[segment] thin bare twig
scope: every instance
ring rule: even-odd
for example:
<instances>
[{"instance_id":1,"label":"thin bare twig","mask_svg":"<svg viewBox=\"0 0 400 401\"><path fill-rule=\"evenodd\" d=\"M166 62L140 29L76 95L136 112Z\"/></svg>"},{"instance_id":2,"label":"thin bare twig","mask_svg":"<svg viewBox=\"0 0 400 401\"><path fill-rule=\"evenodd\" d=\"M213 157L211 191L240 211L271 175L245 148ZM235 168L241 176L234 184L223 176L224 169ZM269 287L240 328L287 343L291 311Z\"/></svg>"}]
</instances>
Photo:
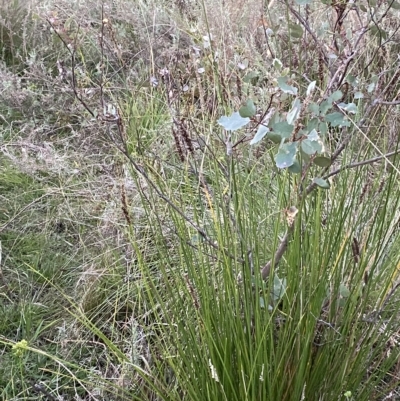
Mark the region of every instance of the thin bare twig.
<instances>
[{"instance_id":1,"label":"thin bare twig","mask_svg":"<svg viewBox=\"0 0 400 401\"><path fill-rule=\"evenodd\" d=\"M275 54L272 50L269 43L269 38L267 32L268 27L267 27L265 22L263 16L261 16L261 23L262 21L263 30L265 37L266 43L269 51L272 58L275 58Z\"/></svg>"},{"instance_id":2,"label":"thin bare twig","mask_svg":"<svg viewBox=\"0 0 400 401\"><path fill-rule=\"evenodd\" d=\"M334 171L323 177L325 179L326 179L338 174L343 171L348 169L355 168L366 165L368 165L383 159L387 159L387 158L400 153L400 149L395 151L391 152L384 155L378 156L374 158L359 162L349 164L338 169Z\"/></svg>"},{"instance_id":3,"label":"thin bare twig","mask_svg":"<svg viewBox=\"0 0 400 401\"><path fill-rule=\"evenodd\" d=\"M290 238L294 230L295 224L292 224L288 229L286 233L281 241L275 254L273 258L266 265L262 267L261 274L263 280L266 280L269 276L272 266L274 267L278 264L286 250L289 242L289 238Z\"/></svg>"},{"instance_id":4,"label":"thin bare twig","mask_svg":"<svg viewBox=\"0 0 400 401\"><path fill-rule=\"evenodd\" d=\"M71 58L71 71L72 81L71 86L75 96L78 100L89 113L93 117L95 117L95 114L89 107L83 99L78 93L77 89L77 85L75 71L76 61L75 56L77 44L77 39L79 31L79 24L76 35L72 43L68 44L51 21L49 19L45 19L51 27L62 42L65 47L70 54Z\"/></svg>"},{"instance_id":5,"label":"thin bare twig","mask_svg":"<svg viewBox=\"0 0 400 401\"><path fill-rule=\"evenodd\" d=\"M388 105L398 105L400 104L400 100L394 101L384 101L380 99L375 99L374 102L375 104Z\"/></svg>"}]
</instances>

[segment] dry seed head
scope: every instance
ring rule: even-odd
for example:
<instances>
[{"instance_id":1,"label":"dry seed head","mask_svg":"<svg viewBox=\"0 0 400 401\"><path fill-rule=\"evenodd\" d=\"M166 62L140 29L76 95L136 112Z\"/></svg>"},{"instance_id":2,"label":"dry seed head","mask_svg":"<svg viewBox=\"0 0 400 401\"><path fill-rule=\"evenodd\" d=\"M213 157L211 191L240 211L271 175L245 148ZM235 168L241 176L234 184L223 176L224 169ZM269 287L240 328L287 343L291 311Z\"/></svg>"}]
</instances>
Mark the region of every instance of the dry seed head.
<instances>
[{"instance_id":1,"label":"dry seed head","mask_svg":"<svg viewBox=\"0 0 400 401\"><path fill-rule=\"evenodd\" d=\"M175 143L176 149L181 161L184 162L185 160L184 154L182 148L178 134L174 128L172 128L172 131Z\"/></svg>"},{"instance_id":2,"label":"dry seed head","mask_svg":"<svg viewBox=\"0 0 400 401\"><path fill-rule=\"evenodd\" d=\"M126 193L124 184L121 184L121 208L123 212L126 222L127 220L128 225L131 225L132 223L129 212L126 197Z\"/></svg>"},{"instance_id":3,"label":"dry seed head","mask_svg":"<svg viewBox=\"0 0 400 401\"><path fill-rule=\"evenodd\" d=\"M186 274L184 275L187 287L193 301L195 307L198 311L200 309L200 305L199 302L198 297L196 294L196 292L190 280L189 279L188 274Z\"/></svg>"},{"instance_id":4,"label":"dry seed head","mask_svg":"<svg viewBox=\"0 0 400 401\"><path fill-rule=\"evenodd\" d=\"M193 144L188 132L185 121L184 119L181 119L179 126L181 134L187 147L192 154L194 153L194 149Z\"/></svg>"},{"instance_id":5,"label":"dry seed head","mask_svg":"<svg viewBox=\"0 0 400 401\"><path fill-rule=\"evenodd\" d=\"M324 61L323 57L322 52L319 52L318 57L318 72L319 86L323 87L324 77Z\"/></svg>"},{"instance_id":6,"label":"dry seed head","mask_svg":"<svg viewBox=\"0 0 400 401\"><path fill-rule=\"evenodd\" d=\"M289 227L291 227L293 225L295 218L298 213L298 209L294 206L291 207L284 210L286 219L287 222Z\"/></svg>"},{"instance_id":7,"label":"dry seed head","mask_svg":"<svg viewBox=\"0 0 400 401\"><path fill-rule=\"evenodd\" d=\"M361 194L360 193L359 203L362 203L368 191L370 186L370 182L368 180L363 187Z\"/></svg>"},{"instance_id":8,"label":"dry seed head","mask_svg":"<svg viewBox=\"0 0 400 401\"><path fill-rule=\"evenodd\" d=\"M381 193L384 187L385 183L385 179L382 179L380 182L379 189L378 187L377 194Z\"/></svg>"}]
</instances>

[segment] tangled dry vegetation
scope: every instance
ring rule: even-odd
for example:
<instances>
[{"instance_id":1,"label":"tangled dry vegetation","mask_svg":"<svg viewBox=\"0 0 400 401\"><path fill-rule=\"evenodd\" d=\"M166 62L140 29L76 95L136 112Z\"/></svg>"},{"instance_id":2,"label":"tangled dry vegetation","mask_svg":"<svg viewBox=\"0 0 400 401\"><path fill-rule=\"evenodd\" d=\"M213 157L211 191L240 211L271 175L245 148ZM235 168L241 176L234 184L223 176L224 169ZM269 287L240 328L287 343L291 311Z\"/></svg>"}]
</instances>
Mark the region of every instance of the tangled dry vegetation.
<instances>
[{"instance_id":1,"label":"tangled dry vegetation","mask_svg":"<svg viewBox=\"0 0 400 401\"><path fill-rule=\"evenodd\" d=\"M145 326L159 311L141 296L141 285L146 279L138 268L141 253L150 272L161 270L158 249L160 239L153 236L154 226L159 226L173 265L182 259L176 238L183 239L166 209L180 205L176 212L189 226L194 238L208 243L210 253L221 251L207 230L217 219L213 209L218 201L230 208L227 150L230 139L215 123L222 116L235 111L250 97L255 100L259 117L271 106L285 111L290 105L287 95L277 95L277 76L288 76L288 84L304 89L314 80L322 97L340 90L342 103L358 102L358 132L351 137L339 128L330 130L325 144L335 158L331 173L345 165L349 171L357 161L367 160L354 197L341 202L350 210L356 197L359 202L358 210L371 210L371 216L380 214L381 206L370 206L399 173L397 160L398 132L400 22L397 2L283 1L194 1L188 0L116 1L19 0L0 3L0 183L2 203L0 207L0 392L5 400L45 399L50 400L99 400L156 399L168 399L167 395L158 393L132 365L148 373L156 363L150 340L161 327L146 333ZM289 207L296 197L292 190L280 191L274 179L280 176L270 159L270 145L263 142L252 148L248 146L257 125L253 120L251 126L230 150L242 173L260 172L252 186L271 185L261 193L279 208ZM260 265L265 265L280 246L273 262L277 264L287 247L282 229L275 237L272 213L257 223L260 238L269 244L259 250ZM369 249L373 222L372 216L357 239L345 234L352 242L352 259L366 252L368 270L381 258L397 258L399 254L392 250L383 256ZM391 373L383 379L390 391L375 392L374 399L395 399L399 376L398 366L392 362ZM397 241L399 214L395 209L381 240L387 249ZM393 275L380 308L395 301L397 276ZM185 278L186 290L196 306L198 296L189 279ZM392 332L388 339L387 355L393 354L397 339ZM179 387L173 399L194 399ZM168 365L163 381L173 384L172 368ZM26 357L24 339L34 351ZM352 221L364 220L361 211ZM342 230L352 231L348 221ZM220 168L221 177L211 171Z\"/></svg>"}]
</instances>

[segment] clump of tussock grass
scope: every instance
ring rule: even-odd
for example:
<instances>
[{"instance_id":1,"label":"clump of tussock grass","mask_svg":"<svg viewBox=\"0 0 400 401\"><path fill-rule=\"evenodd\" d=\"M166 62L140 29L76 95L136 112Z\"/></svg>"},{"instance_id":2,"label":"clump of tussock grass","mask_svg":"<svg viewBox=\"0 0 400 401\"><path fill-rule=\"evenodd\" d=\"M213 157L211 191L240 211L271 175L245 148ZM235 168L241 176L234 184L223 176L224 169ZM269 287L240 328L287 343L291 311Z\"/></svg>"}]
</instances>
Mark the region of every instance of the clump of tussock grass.
<instances>
[{"instance_id":1,"label":"clump of tussock grass","mask_svg":"<svg viewBox=\"0 0 400 401\"><path fill-rule=\"evenodd\" d=\"M397 276L394 262L397 257L396 217L389 211L398 209L395 178L399 160L392 154L392 171L384 170L381 161L366 168L343 170L326 193L319 191L299 202L299 178L276 170L272 162L274 149L269 142L253 150L246 145L251 135L248 131L227 158L228 138L214 122L251 95L260 109L269 104L286 110L288 98L271 98L275 79L287 69L299 89L315 78L322 91L334 72L335 61L327 68L307 32L300 38L292 37L300 21L285 3L270 4L267 11L251 1L219 3L205 1L200 4L152 2L133 8L129 2L93 3L30 3L26 16L33 17L23 47L35 52L12 52L24 60L17 72L5 61L1 108L3 137L14 140L1 148L7 159L3 180L8 205L14 204L12 213L2 213L3 287L8 284L10 292L4 309L16 335L4 328L0 333L5 366L3 396L25 398L34 394L93 399L340 399L377 399L396 391L396 330ZM356 102L362 115L374 93L396 94L395 46L389 41L383 48L381 38L371 31L365 49L350 66L344 97L364 93ZM353 141L334 168L396 149L396 113L381 107L368 117L374 124L353 131ZM333 50L333 31L341 53L346 42L335 30L335 8L324 5L300 9L318 39ZM292 236L283 257L264 282L258 272L275 254L292 221L292 205L297 207ZM395 21L383 14L382 27L390 36L396 32ZM13 178L15 168L23 173L24 184L12 187ZM21 303L13 299L16 287L21 289ZM347 40L353 43L357 33L348 31ZM338 130L331 137L339 142L343 133ZM325 13L326 26L320 26L320 13ZM276 35L265 36L264 28L271 28ZM274 57L283 63L280 69L273 66ZM125 154L125 160L115 154L115 148ZM387 57L375 58L384 50Z\"/></svg>"}]
</instances>

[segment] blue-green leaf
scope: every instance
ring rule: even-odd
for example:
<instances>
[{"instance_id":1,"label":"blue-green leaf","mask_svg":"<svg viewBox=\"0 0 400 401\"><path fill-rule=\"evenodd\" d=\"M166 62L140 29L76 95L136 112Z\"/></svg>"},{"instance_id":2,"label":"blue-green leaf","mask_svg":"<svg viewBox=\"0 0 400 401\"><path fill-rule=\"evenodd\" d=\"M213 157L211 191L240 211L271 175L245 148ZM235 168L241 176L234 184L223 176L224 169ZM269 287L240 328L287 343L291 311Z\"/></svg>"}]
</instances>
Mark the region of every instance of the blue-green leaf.
<instances>
[{"instance_id":1,"label":"blue-green leaf","mask_svg":"<svg viewBox=\"0 0 400 401\"><path fill-rule=\"evenodd\" d=\"M289 171L294 174L298 174L301 173L301 166L298 160L294 160L294 162L289 168L288 166L288 171Z\"/></svg>"},{"instance_id":2,"label":"blue-green leaf","mask_svg":"<svg viewBox=\"0 0 400 401\"><path fill-rule=\"evenodd\" d=\"M231 116L227 117L228 116L222 116L218 121L218 122L225 130L229 131L233 131L237 130L241 128L250 122L250 119L246 117L246 118L240 116L239 112L234 112Z\"/></svg>"},{"instance_id":3,"label":"blue-green leaf","mask_svg":"<svg viewBox=\"0 0 400 401\"><path fill-rule=\"evenodd\" d=\"M317 118L311 118L313 119L309 120L306 129L306 131L310 132L311 131L314 129L317 129L319 121L319 119Z\"/></svg>"},{"instance_id":4,"label":"blue-green leaf","mask_svg":"<svg viewBox=\"0 0 400 401\"><path fill-rule=\"evenodd\" d=\"M308 86L306 94L308 96L313 92L316 86L316 81L312 81Z\"/></svg>"},{"instance_id":5,"label":"blue-green leaf","mask_svg":"<svg viewBox=\"0 0 400 401\"><path fill-rule=\"evenodd\" d=\"M267 134L267 138L276 144L278 144L282 142L282 136L274 131L269 131Z\"/></svg>"},{"instance_id":6,"label":"blue-green leaf","mask_svg":"<svg viewBox=\"0 0 400 401\"><path fill-rule=\"evenodd\" d=\"M284 77L279 77L277 80L279 88L285 93L291 94L293 95L297 95L297 88L287 84L288 78L287 76L282 76Z\"/></svg>"},{"instance_id":7,"label":"blue-green leaf","mask_svg":"<svg viewBox=\"0 0 400 401\"><path fill-rule=\"evenodd\" d=\"M339 100L343 97L343 93L339 90L338 90L334 92L330 95L329 99L331 100L331 103Z\"/></svg>"},{"instance_id":8,"label":"blue-green leaf","mask_svg":"<svg viewBox=\"0 0 400 401\"><path fill-rule=\"evenodd\" d=\"M259 125L257 132L253 139L251 140L250 145L253 145L257 143L269 132L269 128L263 125Z\"/></svg>"},{"instance_id":9,"label":"blue-green leaf","mask_svg":"<svg viewBox=\"0 0 400 401\"><path fill-rule=\"evenodd\" d=\"M275 303L281 299L284 295L286 291L287 284L286 283L286 279L280 279L276 273L273 278L273 287L272 294L271 294L273 302Z\"/></svg>"},{"instance_id":10,"label":"blue-green leaf","mask_svg":"<svg viewBox=\"0 0 400 401\"><path fill-rule=\"evenodd\" d=\"M394 10L399 10L400 8L400 4L396 1L392 1L391 4L391 8L396 9Z\"/></svg>"},{"instance_id":11,"label":"blue-green leaf","mask_svg":"<svg viewBox=\"0 0 400 401\"><path fill-rule=\"evenodd\" d=\"M319 115L320 109L319 110L319 105L315 103L311 103L308 107L308 109L311 113L315 115Z\"/></svg>"},{"instance_id":12,"label":"blue-green leaf","mask_svg":"<svg viewBox=\"0 0 400 401\"><path fill-rule=\"evenodd\" d=\"M358 81L357 77L351 74L348 74L346 78L346 81L351 85L354 87L357 86L358 82Z\"/></svg>"},{"instance_id":13,"label":"blue-green leaf","mask_svg":"<svg viewBox=\"0 0 400 401\"><path fill-rule=\"evenodd\" d=\"M325 136L327 134L328 130L328 126L326 122L321 122L319 125L319 131L321 136Z\"/></svg>"},{"instance_id":14,"label":"blue-green leaf","mask_svg":"<svg viewBox=\"0 0 400 401\"><path fill-rule=\"evenodd\" d=\"M309 140L310 139L306 139L302 141L301 142L301 148L303 152L309 155L312 155L321 151L321 147L319 146L318 142Z\"/></svg>"},{"instance_id":15,"label":"blue-green leaf","mask_svg":"<svg viewBox=\"0 0 400 401\"><path fill-rule=\"evenodd\" d=\"M248 83L250 83L255 82L259 78L260 74L259 72L255 71L251 71L244 76L243 81L243 82Z\"/></svg>"},{"instance_id":16,"label":"blue-green leaf","mask_svg":"<svg viewBox=\"0 0 400 401\"><path fill-rule=\"evenodd\" d=\"M316 130L314 128L307 136L310 141L319 141L320 139L320 138Z\"/></svg>"},{"instance_id":17,"label":"blue-green leaf","mask_svg":"<svg viewBox=\"0 0 400 401\"><path fill-rule=\"evenodd\" d=\"M301 142L301 147L302 151L308 155L311 155L315 153L316 152L313 147L312 142L306 139Z\"/></svg>"},{"instance_id":18,"label":"blue-green leaf","mask_svg":"<svg viewBox=\"0 0 400 401\"><path fill-rule=\"evenodd\" d=\"M313 182L319 187L323 189L329 189L330 187L330 183L322 178L314 178Z\"/></svg>"},{"instance_id":19,"label":"blue-green leaf","mask_svg":"<svg viewBox=\"0 0 400 401\"><path fill-rule=\"evenodd\" d=\"M386 40L388 36L388 33L376 25L374 24L369 27L369 31L372 35Z\"/></svg>"},{"instance_id":20,"label":"blue-green leaf","mask_svg":"<svg viewBox=\"0 0 400 401\"><path fill-rule=\"evenodd\" d=\"M292 108L287 115L287 120L288 124L293 124L293 123L299 116L301 108L301 104L300 99L297 98L293 101Z\"/></svg>"},{"instance_id":21,"label":"blue-green leaf","mask_svg":"<svg viewBox=\"0 0 400 401\"><path fill-rule=\"evenodd\" d=\"M253 117L256 113L256 108L252 99L248 99L244 105L239 109L239 113L242 118L251 117Z\"/></svg>"},{"instance_id":22,"label":"blue-green leaf","mask_svg":"<svg viewBox=\"0 0 400 401\"><path fill-rule=\"evenodd\" d=\"M347 112L352 114L356 114L358 110L356 105L353 103L347 103L349 104L343 103L338 104L338 106Z\"/></svg>"},{"instance_id":23,"label":"blue-green leaf","mask_svg":"<svg viewBox=\"0 0 400 401\"><path fill-rule=\"evenodd\" d=\"M300 39L303 35L303 29L301 25L292 23L289 23L289 32L291 37Z\"/></svg>"},{"instance_id":24,"label":"blue-green leaf","mask_svg":"<svg viewBox=\"0 0 400 401\"><path fill-rule=\"evenodd\" d=\"M271 128L273 129L275 133L279 134L281 137L286 138L286 139L291 137L293 130L294 126L290 124L289 124L285 121L281 121L283 122L274 123Z\"/></svg>"},{"instance_id":25,"label":"blue-green leaf","mask_svg":"<svg viewBox=\"0 0 400 401\"><path fill-rule=\"evenodd\" d=\"M339 287L339 292L341 297L346 298L348 298L350 296L350 292L346 285L345 286L342 282Z\"/></svg>"},{"instance_id":26,"label":"blue-green leaf","mask_svg":"<svg viewBox=\"0 0 400 401\"><path fill-rule=\"evenodd\" d=\"M376 75L375 75L371 78L371 82L368 86L367 89L368 93L370 93L374 91L376 84L378 80L378 76Z\"/></svg>"},{"instance_id":27,"label":"blue-green leaf","mask_svg":"<svg viewBox=\"0 0 400 401\"><path fill-rule=\"evenodd\" d=\"M281 143L278 152L275 156L275 160L277 168L287 168L293 165L296 155L298 144L298 142L292 142L290 143Z\"/></svg>"},{"instance_id":28,"label":"blue-green leaf","mask_svg":"<svg viewBox=\"0 0 400 401\"><path fill-rule=\"evenodd\" d=\"M324 101L320 104L319 110L320 108L320 113L321 115L325 115L330 108L331 110L332 104L332 103L331 99L328 99Z\"/></svg>"},{"instance_id":29,"label":"blue-green leaf","mask_svg":"<svg viewBox=\"0 0 400 401\"><path fill-rule=\"evenodd\" d=\"M316 153L322 153L324 150L324 145L318 133L314 128L307 136L307 139L303 140L301 144L301 148L303 152L309 155L312 155Z\"/></svg>"},{"instance_id":30,"label":"blue-green leaf","mask_svg":"<svg viewBox=\"0 0 400 401\"><path fill-rule=\"evenodd\" d=\"M282 62L279 59L275 58L272 63L273 66L276 70L281 71L283 66Z\"/></svg>"},{"instance_id":31,"label":"blue-green leaf","mask_svg":"<svg viewBox=\"0 0 400 401\"><path fill-rule=\"evenodd\" d=\"M327 167L331 165L331 158L324 156L318 156L313 159L314 164L315 164L320 167Z\"/></svg>"},{"instance_id":32,"label":"blue-green leaf","mask_svg":"<svg viewBox=\"0 0 400 401\"><path fill-rule=\"evenodd\" d=\"M333 126L331 127L346 126L350 126L350 123L345 117L342 113L338 112L334 112L334 113L327 114L325 117L326 121L330 123Z\"/></svg>"}]
</instances>

